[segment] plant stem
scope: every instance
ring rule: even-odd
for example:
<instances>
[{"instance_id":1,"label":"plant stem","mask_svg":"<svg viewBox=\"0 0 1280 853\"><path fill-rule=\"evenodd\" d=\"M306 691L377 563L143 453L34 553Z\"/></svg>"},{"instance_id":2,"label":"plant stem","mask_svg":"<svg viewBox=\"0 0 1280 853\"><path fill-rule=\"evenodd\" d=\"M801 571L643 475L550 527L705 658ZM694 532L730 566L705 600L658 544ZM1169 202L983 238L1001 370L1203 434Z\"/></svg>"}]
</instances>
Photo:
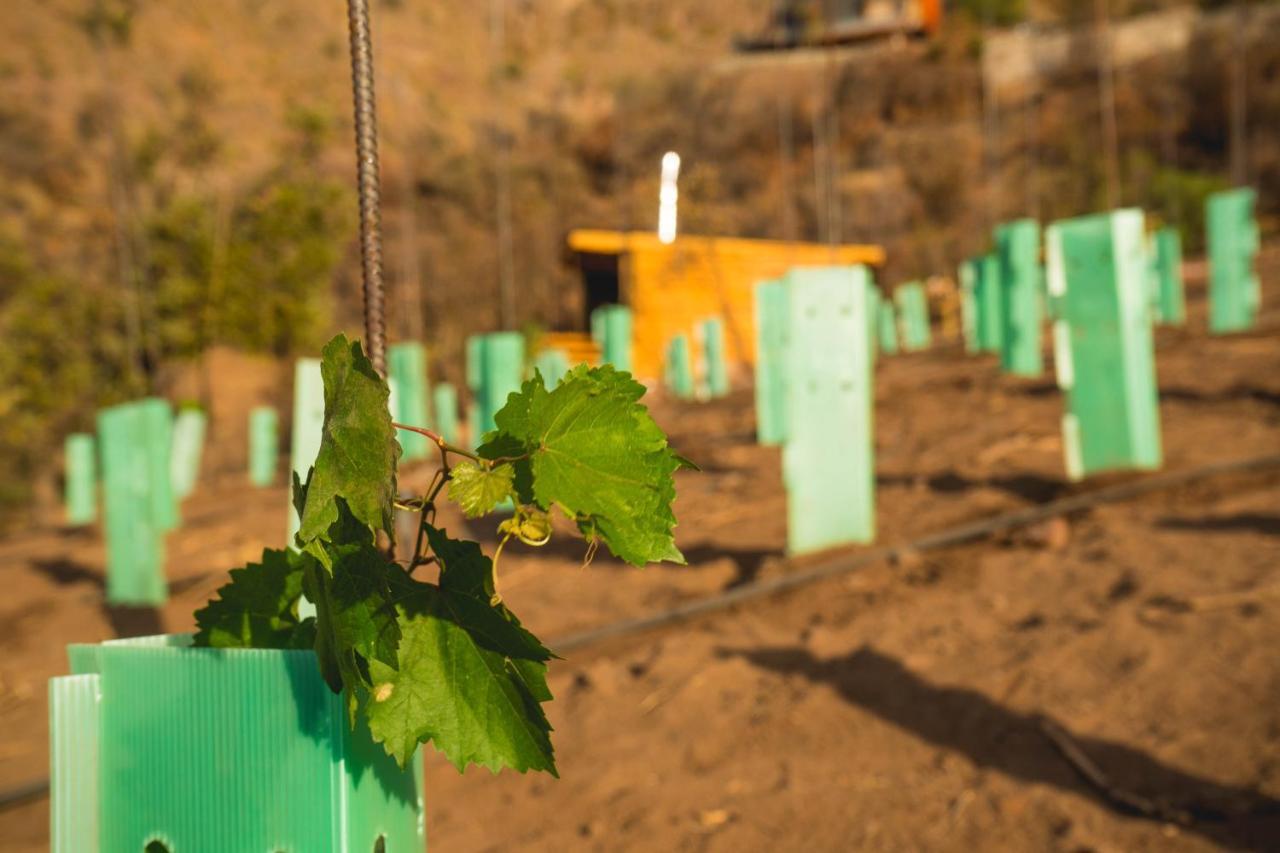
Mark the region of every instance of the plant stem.
<instances>
[{"instance_id":1,"label":"plant stem","mask_svg":"<svg viewBox=\"0 0 1280 853\"><path fill-rule=\"evenodd\" d=\"M485 462L479 456L468 450L449 443L438 433L426 428L402 424L393 422L393 427L423 435L430 439L444 452L456 454L477 462Z\"/></svg>"}]
</instances>

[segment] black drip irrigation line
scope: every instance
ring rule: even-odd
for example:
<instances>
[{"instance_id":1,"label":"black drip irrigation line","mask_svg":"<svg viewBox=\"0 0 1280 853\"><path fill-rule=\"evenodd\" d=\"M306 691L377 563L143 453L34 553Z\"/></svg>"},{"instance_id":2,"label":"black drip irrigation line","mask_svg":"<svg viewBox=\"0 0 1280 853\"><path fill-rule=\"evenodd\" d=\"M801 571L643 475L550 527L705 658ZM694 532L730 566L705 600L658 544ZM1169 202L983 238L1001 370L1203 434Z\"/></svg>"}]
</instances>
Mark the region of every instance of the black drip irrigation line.
<instances>
[{"instance_id":1,"label":"black drip irrigation line","mask_svg":"<svg viewBox=\"0 0 1280 853\"><path fill-rule=\"evenodd\" d=\"M729 608L744 602L793 590L904 555L958 545L1055 517L1212 477L1280 466L1280 453L1209 465L1192 469L1158 474L961 525L896 546L884 546L837 556L806 569L741 585L716 595L694 601L643 617L614 623L566 636L550 642L549 646L560 651L580 649L623 636L663 627Z\"/></svg>"},{"instance_id":2,"label":"black drip irrigation line","mask_svg":"<svg viewBox=\"0 0 1280 853\"><path fill-rule=\"evenodd\" d=\"M655 630L728 609L742 603L794 590L904 555L955 546L1052 518L1214 477L1280 467L1280 454L1272 454L1173 472L1161 473L958 526L899 545L880 547L838 556L804 570L753 582L647 616L613 623L553 640L547 645L561 652L583 649L625 636ZM0 792L0 812L46 795L50 784L47 778L32 781Z\"/></svg>"}]
</instances>

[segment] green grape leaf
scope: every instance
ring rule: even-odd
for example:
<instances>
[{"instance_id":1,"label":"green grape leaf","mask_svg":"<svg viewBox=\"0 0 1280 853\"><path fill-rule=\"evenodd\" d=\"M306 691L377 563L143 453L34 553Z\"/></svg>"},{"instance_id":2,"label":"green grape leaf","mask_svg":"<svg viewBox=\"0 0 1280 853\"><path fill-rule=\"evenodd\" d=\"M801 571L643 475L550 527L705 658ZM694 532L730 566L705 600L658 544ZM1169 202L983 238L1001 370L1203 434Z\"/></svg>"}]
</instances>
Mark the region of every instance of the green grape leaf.
<instances>
[{"instance_id":1,"label":"green grape leaf","mask_svg":"<svg viewBox=\"0 0 1280 853\"><path fill-rule=\"evenodd\" d=\"M389 388L364 355L359 344L339 334L324 347L322 365L325 405L321 442L315 463L305 487L305 504L297 537L303 548L321 557L322 548L315 543L324 539L339 517L336 498L345 500L355 518L372 530L382 530L394 539L393 504L396 493L396 463L400 453L388 406Z\"/></svg>"},{"instance_id":2,"label":"green grape leaf","mask_svg":"<svg viewBox=\"0 0 1280 853\"><path fill-rule=\"evenodd\" d=\"M304 569L313 558L296 552L265 549L261 561L230 571L230 579L206 605L195 613L197 632L193 641L196 646L227 648L306 648L312 645L315 619L299 620L296 606L302 591Z\"/></svg>"},{"instance_id":3,"label":"green grape leaf","mask_svg":"<svg viewBox=\"0 0 1280 853\"><path fill-rule=\"evenodd\" d=\"M701 472L702 470L696 463L684 456L678 453L674 453L679 469L691 470L697 472Z\"/></svg>"},{"instance_id":4,"label":"green grape leaf","mask_svg":"<svg viewBox=\"0 0 1280 853\"><path fill-rule=\"evenodd\" d=\"M476 518L491 512L506 499L515 499L515 469L510 463L504 463L490 468L471 461L464 461L452 467L448 491L449 498L460 506L467 518Z\"/></svg>"},{"instance_id":5,"label":"green grape leaf","mask_svg":"<svg viewBox=\"0 0 1280 853\"><path fill-rule=\"evenodd\" d=\"M314 467L308 469L307 480L303 481L295 470L291 472L291 499L292 505L300 520L305 510L307 487Z\"/></svg>"},{"instance_id":6,"label":"green grape leaf","mask_svg":"<svg viewBox=\"0 0 1280 853\"><path fill-rule=\"evenodd\" d=\"M550 725L540 705L552 697L546 683L546 662L552 655L504 606L491 604L492 565L476 543L452 540L428 526L428 536L441 568L439 586L415 582L405 574L396 592L402 633L398 671L376 660L369 663L373 686L365 696L364 706L372 734L403 767L407 765L419 743L433 743L459 771L474 763L491 769L544 770L556 775Z\"/></svg>"},{"instance_id":7,"label":"green grape leaf","mask_svg":"<svg viewBox=\"0 0 1280 853\"><path fill-rule=\"evenodd\" d=\"M548 391L539 374L526 383L495 416L497 430L489 434L477 453L487 459L525 456L514 465L528 464L532 482L531 495L541 509L560 506L585 531L590 530L618 557L637 566L653 561L686 562L674 542L674 471L689 463L670 449L665 435L639 400L645 389L628 374L606 366L592 368L582 365L569 372L554 390Z\"/></svg>"},{"instance_id":8,"label":"green grape leaf","mask_svg":"<svg viewBox=\"0 0 1280 853\"><path fill-rule=\"evenodd\" d=\"M324 545L325 559L314 563L305 576L305 592L316 607L317 617L316 651L322 674L335 693L345 688L350 713L354 716L358 687L371 685L368 662L376 660L391 668L398 667L397 650L401 636L393 590L405 575L399 566L391 562L376 548L371 531L356 519L343 498L336 501L340 517L331 527Z\"/></svg>"}]
</instances>

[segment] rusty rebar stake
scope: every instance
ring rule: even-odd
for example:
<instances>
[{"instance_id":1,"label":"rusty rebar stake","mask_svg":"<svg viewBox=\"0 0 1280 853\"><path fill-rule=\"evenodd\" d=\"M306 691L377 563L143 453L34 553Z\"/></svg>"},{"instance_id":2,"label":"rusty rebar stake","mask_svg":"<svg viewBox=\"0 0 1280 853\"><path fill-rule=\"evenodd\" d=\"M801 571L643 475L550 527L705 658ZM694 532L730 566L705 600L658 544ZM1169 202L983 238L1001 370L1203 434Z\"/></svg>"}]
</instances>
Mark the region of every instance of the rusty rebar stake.
<instances>
[{"instance_id":1,"label":"rusty rebar stake","mask_svg":"<svg viewBox=\"0 0 1280 853\"><path fill-rule=\"evenodd\" d=\"M368 0L348 0L348 11L356 141L366 348L371 362L380 375L386 376L386 331L380 219L380 201L376 114L369 7Z\"/></svg>"}]
</instances>

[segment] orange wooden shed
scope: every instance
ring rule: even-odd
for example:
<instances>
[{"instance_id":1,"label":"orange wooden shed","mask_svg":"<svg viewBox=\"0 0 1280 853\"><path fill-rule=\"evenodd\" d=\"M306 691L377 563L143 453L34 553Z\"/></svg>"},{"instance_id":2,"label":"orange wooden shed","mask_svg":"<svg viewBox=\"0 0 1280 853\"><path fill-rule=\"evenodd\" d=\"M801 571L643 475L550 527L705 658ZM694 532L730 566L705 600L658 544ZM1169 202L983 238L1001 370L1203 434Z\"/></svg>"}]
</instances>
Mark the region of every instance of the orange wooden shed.
<instances>
[{"instance_id":1,"label":"orange wooden shed","mask_svg":"<svg viewBox=\"0 0 1280 853\"><path fill-rule=\"evenodd\" d=\"M885 259L880 245L830 244L703 236L679 236L671 244L663 244L653 232L626 232L599 230L575 230L569 234L569 247L577 254L583 275L587 314L603 304L618 303L628 305L633 310L633 373L643 381L661 377L665 348L674 334L685 333L695 340L694 329L701 320L715 315L725 318L727 355L732 365L751 365L754 360L754 287L757 282L780 277L791 267L865 264L878 267Z\"/></svg>"}]
</instances>

